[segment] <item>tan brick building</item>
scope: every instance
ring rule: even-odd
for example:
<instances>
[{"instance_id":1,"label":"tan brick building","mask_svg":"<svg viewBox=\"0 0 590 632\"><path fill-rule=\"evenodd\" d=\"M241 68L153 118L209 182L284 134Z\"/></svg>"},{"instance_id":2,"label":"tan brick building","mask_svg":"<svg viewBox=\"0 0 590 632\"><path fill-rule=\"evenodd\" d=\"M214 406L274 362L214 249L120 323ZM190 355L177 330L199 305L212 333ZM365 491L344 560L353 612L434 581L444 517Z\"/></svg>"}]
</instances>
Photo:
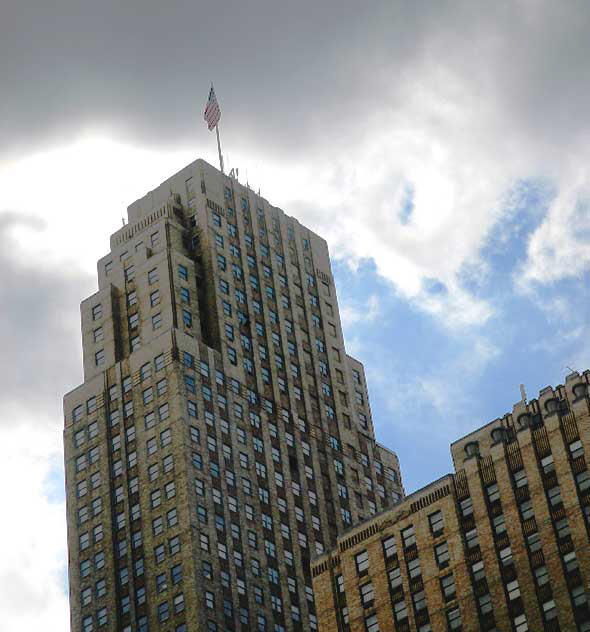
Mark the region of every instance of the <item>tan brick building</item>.
<instances>
[{"instance_id":1,"label":"tan brick building","mask_svg":"<svg viewBox=\"0 0 590 632\"><path fill-rule=\"evenodd\" d=\"M401 504L355 527L339 538L337 548L311 564L320 632L458 631L590 631L588 599L590 582L590 474L587 461L590 456L590 371L567 375L565 386L543 389L538 399L517 404L512 412L451 444L455 472L408 496Z\"/></svg>"},{"instance_id":2,"label":"tan brick building","mask_svg":"<svg viewBox=\"0 0 590 632\"><path fill-rule=\"evenodd\" d=\"M72 631L175 632L254 630L265 632L318 629L310 569L310 558L332 548L345 528L400 501L403 494L396 455L375 442L363 366L346 354L326 241L233 179L198 159L128 208L129 223L111 236L110 252L98 262L98 291L81 304L85 382L64 398L70 594Z\"/></svg>"}]
</instances>

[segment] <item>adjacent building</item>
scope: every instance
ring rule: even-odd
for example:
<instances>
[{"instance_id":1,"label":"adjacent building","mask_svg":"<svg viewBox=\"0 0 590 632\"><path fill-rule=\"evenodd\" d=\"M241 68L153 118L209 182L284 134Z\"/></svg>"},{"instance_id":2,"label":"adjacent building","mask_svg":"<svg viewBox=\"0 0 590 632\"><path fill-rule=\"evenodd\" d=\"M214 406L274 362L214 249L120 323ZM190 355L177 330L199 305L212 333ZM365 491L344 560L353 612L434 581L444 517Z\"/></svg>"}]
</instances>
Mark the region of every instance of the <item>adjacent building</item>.
<instances>
[{"instance_id":1,"label":"adjacent building","mask_svg":"<svg viewBox=\"0 0 590 632\"><path fill-rule=\"evenodd\" d=\"M537 399L517 404L511 412L452 444L451 449L455 471L407 497L401 504L351 529L339 538L337 548L312 563L313 583L321 632L399 632L486 631L490 632L589 631L590 543L590 472L587 467L590 456L590 372L568 374L564 385L543 390Z\"/></svg>"},{"instance_id":2,"label":"adjacent building","mask_svg":"<svg viewBox=\"0 0 590 632\"><path fill-rule=\"evenodd\" d=\"M318 629L310 567L311 558L335 547L339 535L352 525L397 503L403 496L397 456L375 441L363 366L346 353L326 241L233 179L198 159L128 208L128 223L111 236L110 252L98 262L98 291L81 303L84 383L64 397L64 411L71 620L73 631L174 632L249 630L276 632Z\"/></svg>"}]
</instances>

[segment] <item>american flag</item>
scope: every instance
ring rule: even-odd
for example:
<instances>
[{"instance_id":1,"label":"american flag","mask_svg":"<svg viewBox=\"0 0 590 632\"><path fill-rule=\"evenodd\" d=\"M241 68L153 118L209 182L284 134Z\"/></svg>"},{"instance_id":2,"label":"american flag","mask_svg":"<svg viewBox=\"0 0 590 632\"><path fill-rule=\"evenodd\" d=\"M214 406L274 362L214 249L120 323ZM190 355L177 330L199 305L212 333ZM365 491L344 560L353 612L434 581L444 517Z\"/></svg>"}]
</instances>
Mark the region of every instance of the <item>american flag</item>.
<instances>
[{"instance_id":1,"label":"american flag","mask_svg":"<svg viewBox=\"0 0 590 632\"><path fill-rule=\"evenodd\" d=\"M212 84L210 91L208 101L204 113L204 119L208 125L208 129L211 130L215 128L219 121L221 117L221 112L216 97L213 86Z\"/></svg>"}]
</instances>

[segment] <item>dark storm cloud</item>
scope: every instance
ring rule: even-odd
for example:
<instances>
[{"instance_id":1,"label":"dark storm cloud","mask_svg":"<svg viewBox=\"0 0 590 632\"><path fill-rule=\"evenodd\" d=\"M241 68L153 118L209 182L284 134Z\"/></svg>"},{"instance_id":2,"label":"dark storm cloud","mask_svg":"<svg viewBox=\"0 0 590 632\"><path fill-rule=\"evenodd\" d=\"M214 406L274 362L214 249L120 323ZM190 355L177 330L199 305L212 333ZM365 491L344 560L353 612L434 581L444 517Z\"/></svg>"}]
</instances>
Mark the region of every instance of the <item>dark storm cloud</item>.
<instances>
[{"instance_id":1,"label":"dark storm cloud","mask_svg":"<svg viewBox=\"0 0 590 632\"><path fill-rule=\"evenodd\" d=\"M381 0L363 3L351 0L280 2L268 0L209 2L137 0L92 2L77 0L21 0L4 4L0 10L0 140L4 156L52 141L62 142L85 126L103 126L116 135L151 144L192 143L206 134L201 117L210 79L215 81L224 114L223 125L245 144L260 143L267 153L303 152L333 143L350 143L356 134L366 134L375 113L395 110L405 99L408 86L427 81L440 70L469 83L469 90L519 124L519 133L550 143L557 137L578 135L590 104L590 67L587 63L590 4L580 1L560 3L537 1L498 3Z\"/></svg>"},{"instance_id":2,"label":"dark storm cloud","mask_svg":"<svg viewBox=\"0 0 590 632\"><path fill-rule=\"evenodd\" d=\"M177 141L180 136L191 133L198 126L210 79L216 80L223 106L233 105L235 117L261 116L256 112L265 100L264 119L274 120L300 115L301 102L309 99L319 68L325 69L333 39L340 39L350 25L352 9L345 7L334 13L292 2L296 9L282 9L275 3L208 3L136 1L124 2L47 2L26 0L1 9L0 43L2 100L0 135L9 147L17 142L38 140L51 134L56 138L87 124L104 123L125 134L149 136L150 140Z\"/></svg>"},{"instance_id":3,"label":"dark storm cloud","mask_svg":"<svg viewBox=\"0 0 590 632\"><path fill-rule=\"evenodd\" d=\"M153 143L179 144L205 133L201 117L210 81L214 79L224 114L224 125L239 130L242 136L271 144L280 131L283 149L294 150L323 129L323 143L353 112L361 122L370 111L375 98L384 97L398 77L389 74L419 47L419 40L437 16L438 9L430 17L412 2L391 10L389 2L360 3L352 0L277 2L269 0L208 2L138 0L91 2L76 0L21 0L3 6L0 12L0 138L5 151L14 152L48 141L62 141L85 125L103 125L118 134Z\"/></svg>"},{"instance_id":4,"label":"dark storm cloud","mask_svg":"<svg viewBox=\"0 0 590 632\"><path fill-rule=\"evenodd\" d=\"M25 412L29 421L53 419L58 420L61 415L61 400L65 387L74 387L82 379L78 308L80 297L92 292L92 280L79 274L69 276L66 270L53 272L37 260L33 261L24 258L11 234L13 229L25 226L32 229L39 228L39 220L24 217L8 212L0 212L0 382L3 386L0 401L0 423L15 423L13 415L17 412Z\"/></svg>"}]
</instances>

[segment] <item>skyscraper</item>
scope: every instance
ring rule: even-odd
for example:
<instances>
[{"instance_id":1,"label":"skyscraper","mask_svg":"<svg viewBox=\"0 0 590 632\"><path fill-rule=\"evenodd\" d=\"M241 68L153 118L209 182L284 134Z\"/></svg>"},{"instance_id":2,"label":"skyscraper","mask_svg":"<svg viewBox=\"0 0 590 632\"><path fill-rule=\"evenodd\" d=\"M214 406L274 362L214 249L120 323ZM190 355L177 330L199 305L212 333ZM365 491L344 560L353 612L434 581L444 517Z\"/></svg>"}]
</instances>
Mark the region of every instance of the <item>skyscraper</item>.
<instances>
[{"instance_id":1,"label":"skyscraper","mask_svg":"<svg viewBox=\"0 0 590 632\"><path fill-rule=\"evenodd\" d=\"M400 500L403 494L396 455L375 442L363 365L346 354L326 242L234 179L198 159L128 208L129 223L112 235L109 254L98 262L98 292L81 303L84 383L64 397L65 442L71 616L73 630L169 631L173 632L251 630L274 632L317 629L309 560L332 547L344 529Z\"/></svg>"},{"instance_id":2,"label":"skyscraper","mask_svg":"<svg viewBox=\"0 0 590 632\"><path fill-rule=\"evenodd\" d=\"M519 402L511 412L451 444L451 451L456 471L409 495L400 505L359 525L339 538L338 547L311 564L321 632L428 632L469 631L558 632L590 632L590 471L587 464L590 453L590 371L569 373L563 386L543 388L537 399Z\"/></svg>"}]
</instances>

